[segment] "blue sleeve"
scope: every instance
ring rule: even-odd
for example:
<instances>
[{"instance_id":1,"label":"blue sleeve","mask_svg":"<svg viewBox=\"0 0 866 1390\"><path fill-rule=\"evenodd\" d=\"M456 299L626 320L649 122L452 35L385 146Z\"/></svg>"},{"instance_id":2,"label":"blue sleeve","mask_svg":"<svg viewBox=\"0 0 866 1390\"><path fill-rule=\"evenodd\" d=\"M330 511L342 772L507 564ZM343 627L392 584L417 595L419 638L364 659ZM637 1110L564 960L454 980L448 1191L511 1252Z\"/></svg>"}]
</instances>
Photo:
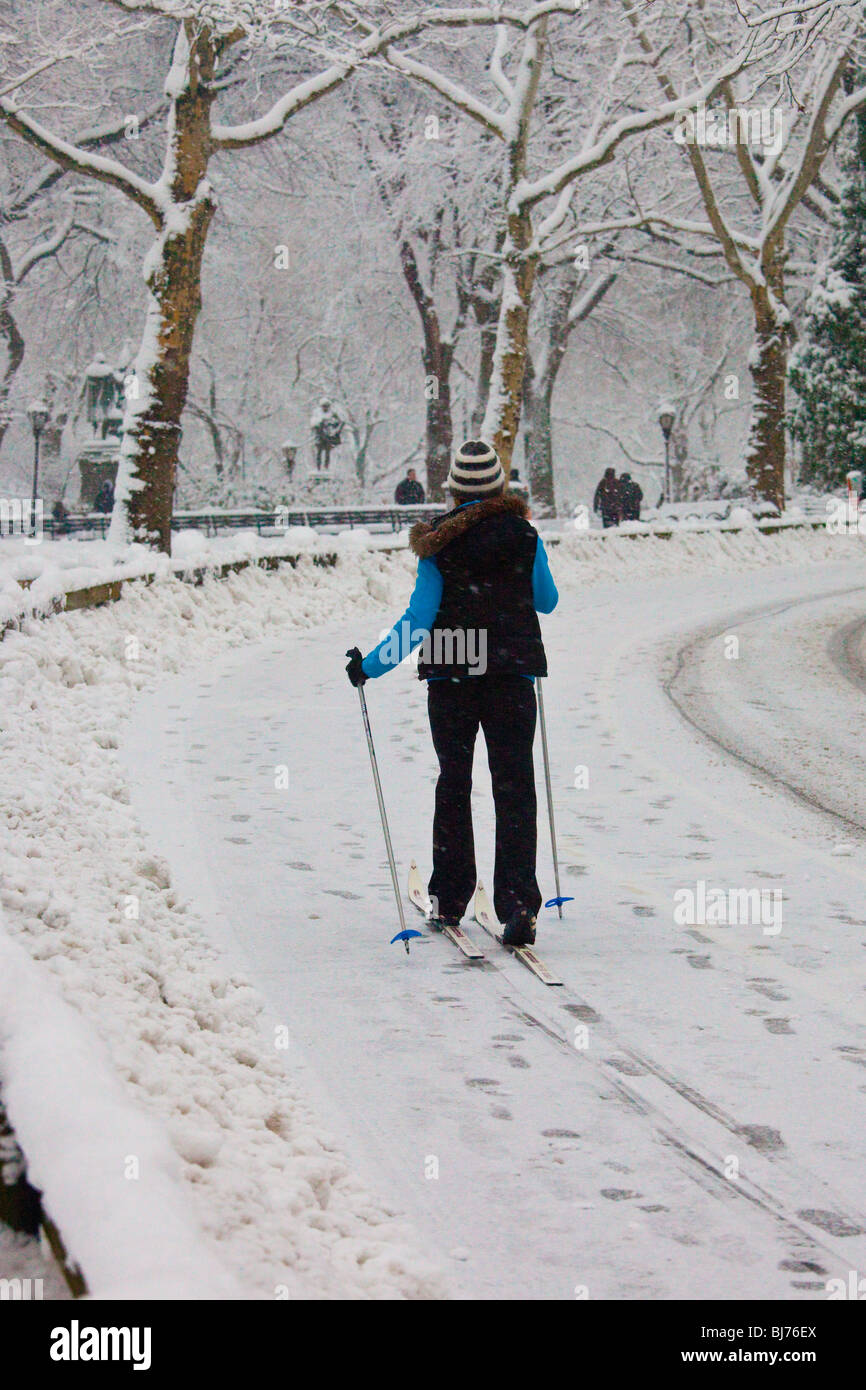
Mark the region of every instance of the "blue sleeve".
<instances>
[{"instance_id":1,"label":"blue sleeve","mask_svg":"<svg viewBox=\"0 0 866 1390\"><path fill-rule=\"evenodd\" d=\"M440 606L443 589L443 579L434 558L429 556L419 561L415 587L406 611L380 643L363 659L362 668L367 677L377 678L401 663L429 634Z\"/></svg>"},{"instance_id":2,"label":"blue sleeve","mask_svg":"<svg viewBox=\"0 0 866 1390\"><path fill-rule=\"evenodd\" d=\"M537 542L535 559L532 573L533 597L536 610L546 614L552 612L557 605L559 595L550 570L546 551L540 535Z\"/></svg>"}]
</instances>

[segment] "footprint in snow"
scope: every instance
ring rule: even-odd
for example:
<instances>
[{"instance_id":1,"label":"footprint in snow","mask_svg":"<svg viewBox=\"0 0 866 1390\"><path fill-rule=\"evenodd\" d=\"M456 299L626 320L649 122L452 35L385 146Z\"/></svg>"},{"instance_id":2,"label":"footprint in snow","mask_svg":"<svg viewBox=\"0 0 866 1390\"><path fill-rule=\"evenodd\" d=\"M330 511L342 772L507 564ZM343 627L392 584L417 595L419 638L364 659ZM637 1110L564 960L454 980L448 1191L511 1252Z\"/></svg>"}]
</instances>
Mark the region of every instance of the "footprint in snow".
<instances>
[{"instance_id":1,"label":"footprint in snow","mask_svg":"<svg viewBox=\"0 0 866 1390\"><path fill-rule=\"evenodd\" d=\"M601 1021L601 1016L590 1006L586 1004L564 1004L564 1009L579 1020L586 1023L596 1023Z\"/></svg>"},{"instance_id":2,"label":"footprint in snow","mask_svg":"<svg viewBox=\"0 0 866 1390\"><path fill-rule=\"evenodd\" d=\"M799 1218L817 1226L832 1235L842 1237L854 1236L864 1234L864 1228L851 1222L842 1215L829 1211L818 1209L800 1209L797 1214Z\"/></svg>"},{"instance_id":3,"label":"footprint in snow","mask_svg":"<svg viewBox=\"0 0 866 1390\"><path fill-rule=\"evenodd\" d=\"M608 1057L604 1059L606 1063L622 1074L632 1076L642 1076L646 1074L646 1068L636 1061L629 1058Z\"/></svg>"},{"instance_id":4,"label":"footprint in snow","mask_svg":"<svg viewBox=\"0 0 866 1390\"><path fill-rule=\"evenodd\" d=\"M713 969L711 959L709 955L688 954L687 959L689 965L696 969Z\"/></svg>"},{"instance_id":5,"label":"footprint in snow","mask_svg":"<svg viewBox=\"0 0 866 1390\"><path fill-rule=\"evenodd\" d=\"M741 1137L752 1147L763 1153L779 1152L785 1149L785 1145L779 1130L770 1127L758 1125L742 1125L737 1128L737 1134Z\"/></svg>"}]
</instances>

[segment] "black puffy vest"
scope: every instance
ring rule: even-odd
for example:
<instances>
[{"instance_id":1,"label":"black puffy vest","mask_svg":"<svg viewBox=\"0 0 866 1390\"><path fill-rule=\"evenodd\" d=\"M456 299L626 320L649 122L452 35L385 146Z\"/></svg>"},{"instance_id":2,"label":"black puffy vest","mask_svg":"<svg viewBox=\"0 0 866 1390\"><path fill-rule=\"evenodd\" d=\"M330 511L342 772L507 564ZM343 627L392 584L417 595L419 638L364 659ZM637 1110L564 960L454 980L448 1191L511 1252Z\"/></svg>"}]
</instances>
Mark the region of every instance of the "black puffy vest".
<instances>
[{"instance_id":1,"label":"black puffy vest","mask_svg":"<svg viewBox=\"0 0 866 1390\"><path fill-rule=\"evenodd\" d=\"M468 676L474 674L516 674L546 676L547 663L533 597L532 574L538 541L537 533L526 518L526 502L511 493L450 512L432 525L421 523L412 531L411 546L419 556L434 555L443 580L442 598L429 640L422 648L418 669L419 678Z\"/></svg>"}]
</instances>

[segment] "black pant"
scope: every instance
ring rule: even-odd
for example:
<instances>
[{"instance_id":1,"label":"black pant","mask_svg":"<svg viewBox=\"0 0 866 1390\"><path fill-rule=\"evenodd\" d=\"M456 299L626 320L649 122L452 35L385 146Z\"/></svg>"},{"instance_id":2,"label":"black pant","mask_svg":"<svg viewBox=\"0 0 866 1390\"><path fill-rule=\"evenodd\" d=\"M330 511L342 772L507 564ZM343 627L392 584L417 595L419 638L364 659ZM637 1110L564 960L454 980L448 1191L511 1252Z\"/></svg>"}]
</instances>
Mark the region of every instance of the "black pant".
<instances>
[{"instance_id":1,"label":"black pant","mask_svg":"<svg viewBox=\"0 0 866 1390\"><path fill-rule=\"evenodd\" d=\"M476 870L470 800L474 746L480 725L486 741L496 815L496 839L493 901L497 916L502 923L521 908L537 914L542 901L536 878L536 800L533 754L537 702L533 683L521 675L486 675L456 680L431 680L428 684L428 707L433 743L441 768L436 790L433 836L433 871L429 885L429 895L437 900L440 915L462 917L476 887Z\"/></svg>"}]
</instances>

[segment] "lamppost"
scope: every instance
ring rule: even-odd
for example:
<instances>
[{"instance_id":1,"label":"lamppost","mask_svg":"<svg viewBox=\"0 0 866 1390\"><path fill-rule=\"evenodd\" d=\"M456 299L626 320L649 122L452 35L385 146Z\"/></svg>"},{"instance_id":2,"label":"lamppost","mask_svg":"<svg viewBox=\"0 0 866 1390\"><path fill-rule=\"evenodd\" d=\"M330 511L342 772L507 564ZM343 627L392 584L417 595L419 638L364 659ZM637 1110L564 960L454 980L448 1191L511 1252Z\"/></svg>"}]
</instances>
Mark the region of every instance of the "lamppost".
<instances>
[{"instance_id":1,"label":"lamppost","mask_svg":"<svg viewBox=\"0 0 866 1390\"><path fill-rule=\"evenodd\" d=\"M663 434L665 447L665 465L664 502L670 502L670 440L675 418L675 408L665 401L658 409L658 419Z\"/></svg>"},{"instance_id":2,"label":"lamppost","mask_svg":"<svg viewBox=\"0 0 866 1390\"><path fill-rule=\"evenodd\" d=\"M34 459L31 510L31 515L34 535L36 528L36 507L37 501L41 435L49 419L49 409L43 400L39 399L32 402L27 409L27 414L34 434Z\"/></svg>"}]
</instances>

